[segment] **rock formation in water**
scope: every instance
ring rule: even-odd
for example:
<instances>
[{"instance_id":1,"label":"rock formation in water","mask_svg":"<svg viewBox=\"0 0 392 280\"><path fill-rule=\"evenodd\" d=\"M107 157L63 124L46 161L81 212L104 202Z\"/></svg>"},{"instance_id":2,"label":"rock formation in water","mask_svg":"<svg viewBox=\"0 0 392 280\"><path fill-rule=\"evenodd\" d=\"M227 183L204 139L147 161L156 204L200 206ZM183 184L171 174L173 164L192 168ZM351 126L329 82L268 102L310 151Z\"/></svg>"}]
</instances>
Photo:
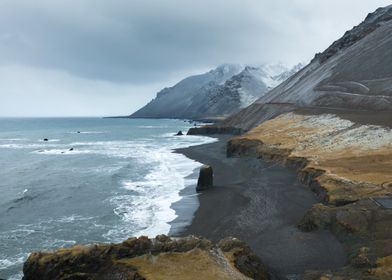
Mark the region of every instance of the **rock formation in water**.
<instances>
[{"instance_id":1,"label":"rock formation in water","mask_svg":"<svg viewBox=\"0 0 392 280\"><path fill-rule=\"evenodd\" d=\"M224 65L219 67L204 74L188 77L172 87L164 89L158 93L155 99L139 110L131 115L132 118L175 118L198 119L213 119L225 117L249 105L271 89L299 70L303 66L300 64L290 69L280 64L256 67L233 65Z\"/></svg>"},{"instance_id":2,"label":"rock formation in water","mask_svg":"<svg viewBox=\"0 0 392 280\"><path fill-rule=\"evenodd\" d=\"M242 242L234 238L227 238L214 245L211 241L192 236L181 238L171 238L167 236L161 235L152 240L146 237L130 238L119 244L108 244L80 245L51 252L40 252L32 253L24 265L24 275L23 280L105 280L135 280L154 279L169 280L173 279L194 280L202 279L207 280L225 279L230 280L236 279L241 280L251 279L268 280L269 276L264 266L258 257Z\"/></svg>"}]
</instances>

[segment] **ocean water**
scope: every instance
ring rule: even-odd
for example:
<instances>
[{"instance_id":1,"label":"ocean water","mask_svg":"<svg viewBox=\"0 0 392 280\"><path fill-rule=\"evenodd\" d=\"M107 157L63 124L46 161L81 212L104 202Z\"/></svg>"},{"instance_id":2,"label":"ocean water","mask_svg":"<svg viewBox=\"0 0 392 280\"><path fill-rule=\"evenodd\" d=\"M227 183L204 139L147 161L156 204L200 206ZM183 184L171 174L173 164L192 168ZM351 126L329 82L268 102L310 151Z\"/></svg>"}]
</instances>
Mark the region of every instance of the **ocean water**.
<instances>
[{"instance_id":1,"label":"ocean water","mask_svg":"<svg viewBox=\"0 0 392 280\"><path fill-rule=\"evenodd\" d=\"M112 119L86 118L57 118L53 119L0 119L0 278L11 279L20 279L23 262L32 250L46 250L80 243L103 242L117 242L134 235L145 235L152 236L170 232L170 222L176 218L176 213L171 208L171 204L181 199L179 192L186 187L195 183L194 179L187 178L200 164L180 154L173 153L173 149L213 142L213 138L197 136L173 136L179 130L186 131L192 124L178 120ZM48 138L47 142L42 140Z\"/></svg>"}]
</instances>

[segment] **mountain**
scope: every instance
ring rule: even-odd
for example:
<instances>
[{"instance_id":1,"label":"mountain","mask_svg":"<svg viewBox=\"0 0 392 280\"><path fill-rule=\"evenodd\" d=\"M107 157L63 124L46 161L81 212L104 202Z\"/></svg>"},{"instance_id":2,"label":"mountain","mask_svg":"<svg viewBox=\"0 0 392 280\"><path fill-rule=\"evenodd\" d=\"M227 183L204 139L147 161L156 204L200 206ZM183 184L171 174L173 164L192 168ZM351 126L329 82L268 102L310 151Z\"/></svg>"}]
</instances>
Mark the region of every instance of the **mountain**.
<instances>
[{"instance_id":1,"label":"mountain","mask_svg":"<svg viewBox=\"0 0 392 280\"><path fill-rule=\"evenodd\" d=\"M316 55L309 65L266 94L261 97L253 104L222 122L220 126L241 128L247 130L266 120L285 112L301 108L305 108L320 111L327 109L358 111L392 111L392 35L392 5L384 8L379 8L373 13L369 14L363 22L351 30L346 32L343 37L336 41L325 51Z\"/></svg>"},{"instance_id":2,"label":"mountain","mask_svg":"<svg viewBox=\"0 0 392 280\"><path fill-rule=\"evenodd\" d=\"M300 63L291 70L281 64L253 67L249 66L243 67L236 65L227 64L218 67L204 74L189 77L181 81L172 87L161 90L153 100L145 106L130 116L133 118L177 118L200 119L223 117L232 114L249 105L271 89L283 81L301 67Z\"/></svg>"},{"instance_id":3,"label":"mountain","mask_svg":"<svg viewBox=\"0 0 392 280\"><path fill-rule=\"evenodd\" d=\"M319 202L308 209L298 224L300 230L315 233L320 230L330 230L342 244L347 256L346 265L342 268L306 274L300 279L392 279L392 230L390 226L392 219L392 29L392 5L369 14L363 22L346 33L326 50L316 55L309 65L246 108L215 125L191 129L187 134L198 134L195 132L224 133L230 132L240 134L230 139L225 147L227 156L252 156L265 160L276 161L296 169L300 180L313 191ZM293 186L287 186L288 192Z\"/></svg>"}]
</instances>

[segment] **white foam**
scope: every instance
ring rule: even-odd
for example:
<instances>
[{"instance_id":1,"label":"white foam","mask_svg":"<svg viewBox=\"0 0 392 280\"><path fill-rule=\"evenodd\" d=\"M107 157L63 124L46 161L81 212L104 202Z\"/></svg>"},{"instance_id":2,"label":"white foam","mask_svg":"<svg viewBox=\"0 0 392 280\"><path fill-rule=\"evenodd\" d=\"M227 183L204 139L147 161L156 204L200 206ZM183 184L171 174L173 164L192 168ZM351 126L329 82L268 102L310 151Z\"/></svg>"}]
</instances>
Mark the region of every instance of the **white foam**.
<instances>
[{"instance_id":1,"label":"white foam","mask_svg":"<svg viewBox=\"0 0 392 280\"><path fill-rule=\"evenodd\" d=\"M23 254L19 254L13 257L9 258L0 259L0 271L4 269L6 269L13 266L23 264L28 255L27 253Z\"/></svg>"},{"instance_id":2,"label":"white foam","mask_svg":"<svg viewBox=\"0 0 392 280\"><path fill-rule=\"evenodd\" d=\"M22 272L11 276L10 277L8 280L21 280L23 278L23 274Z\"/></svg>"},{"instance_id":3,"label":"white foam","mask_svg":"<svg viewBox=\"0 0 392 280\"><path fill-rule=\"evenodd\" d=\"M26 141L29 139L25 138L0 138L0 141Z\"/></svg>"},{"instance_id":4,"label":"white foam","mask_svg":"<svg viewBox=\"0 0 392 280\"><path fill-rule=\"evenodd\" d=\"M24 144L18 143L10 143L0 144L0 148L7 149L39 149L52 148L61 147L64 145L58 144L51 144L47 142L43 142L42 140L42 143L22 143Z\"/></svg>"},{"instance_id":5,"label":"white foam","mask_svg":"<svg viewBox=\"0 0 392 280\"><path fill-rule=\"evenodd\" d=\"M139 125L141 126L137 126L137 128L148 129L164 128L168 128L168 126L162 126L146 125Z\"/></svg>"},{"instance_id":6,"label":"white foam","mask_svg":"<svg viewBox=\"0 0 392 280\"><path fill-rule=\"evenodd\" d=\"M130 195L121 195L112 197L110 201L114 206L114 212L123 222L107 232L104 237L112 241L120 241L132 235L134 236L145 235L153 237L159 234L168 234L170 230L170 222L174 220L177 216L171 205L181 199L180 191L189 185L197 183L192 179L185 179L187 176L192 174L193 170L201 166L201 164L188 158L181 154L174 153L172 149L182 148L205 143L215 142L216 139L207 137L197 136L176 137L169 133L159 136L166 138L172 138L165 147L144 145L137 148L137 154L133 155L133 158L138 159L140 163L147 163L155 165L141 180L135 181L124 181L122 187L130 191Z\"/></svg>"}]
</instances>

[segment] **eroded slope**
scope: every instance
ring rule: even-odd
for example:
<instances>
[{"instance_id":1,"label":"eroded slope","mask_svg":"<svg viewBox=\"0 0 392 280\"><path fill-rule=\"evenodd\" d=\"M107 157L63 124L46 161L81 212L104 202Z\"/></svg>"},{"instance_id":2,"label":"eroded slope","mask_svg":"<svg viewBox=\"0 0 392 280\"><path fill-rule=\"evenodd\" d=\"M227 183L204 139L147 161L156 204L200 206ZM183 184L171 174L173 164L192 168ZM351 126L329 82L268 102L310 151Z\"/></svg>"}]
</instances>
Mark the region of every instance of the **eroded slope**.
<instances>
[{"instance_id":1,"label":"eroded slope","mask_svg":"<svg viewBox=\"0 0 392 280\"><path fill-rule=\"evenodd\" d=\"M331 114L315 115L301 115L293 113L285 113L274 119L267 121L241 136L230 141L229 148L234 147L240 142L249 141L254 143L258 154L264 157L279 158L285 161L303 164L300 172L305 180L311 180L314 188L324 200L334 204L339 204L357 200L364 197L379 196L391 193L392 189L392 129L373 125L359 125Z\"/></svg>"}]
</instances>

